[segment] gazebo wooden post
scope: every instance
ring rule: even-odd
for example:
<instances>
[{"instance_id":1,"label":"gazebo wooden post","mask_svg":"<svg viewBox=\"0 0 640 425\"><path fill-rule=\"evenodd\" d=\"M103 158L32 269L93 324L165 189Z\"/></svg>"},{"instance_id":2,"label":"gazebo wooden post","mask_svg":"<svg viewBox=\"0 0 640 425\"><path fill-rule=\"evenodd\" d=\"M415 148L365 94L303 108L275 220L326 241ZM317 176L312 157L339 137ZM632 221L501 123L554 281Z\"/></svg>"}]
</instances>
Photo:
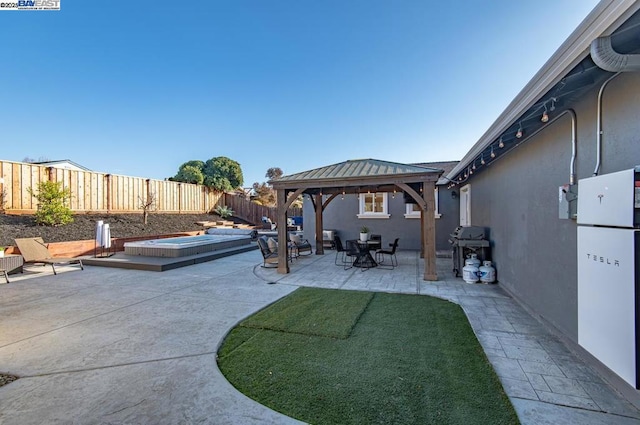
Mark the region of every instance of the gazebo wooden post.
<instances>
[{"instance_id":1,"label":"gazebo wooden post","mask_svg":"<svg viewBox=\"0 0 640 425\"><path fill-rule=\"evenodd\" d=\"M435 181L423 182L423 198L427 208L421 211L422 233L424 260L425 269L424 270L424 280L434 281L438 280L436 268L436 249L435 226Z\"/></svg>"},{"instance_id":2,"label":"gazebo wooden post","mask_svg":"<svg viewBox=\"0 0 640 425\"><path fill-rule=\"evenodd\" d=\"M319 193L315 195L315 223L316 245L316 255L324 255L323 236L323 209L322 194Z\"/></svg>"},{"instance_id":3,"label":"gazebo wooden post","mask_svg":"<svg viewBox=\"0 0 640 425\"><path fill-rule=\"evenodd\" d=\"M425 219L424 215L425 211L421 210L420 229L421 242L420 247L420 258L425 258L425 249L424 249L427 244L425 238Z\"/></svg>"},{"instance_id":4,"label":"gazebo wooden post","mask_svg":"<svg viewBox=\"0 0 640 425\"><path fill-rule=\"evenodd\" d=\"M277 213L278 247L278 273L283 274L288 274L290 271L288 261L288 248L287 225L287 211L288 207L286 195L286 191L283 189L277 189L276 193L277 195Z\"/></svg>"}]
</instances>

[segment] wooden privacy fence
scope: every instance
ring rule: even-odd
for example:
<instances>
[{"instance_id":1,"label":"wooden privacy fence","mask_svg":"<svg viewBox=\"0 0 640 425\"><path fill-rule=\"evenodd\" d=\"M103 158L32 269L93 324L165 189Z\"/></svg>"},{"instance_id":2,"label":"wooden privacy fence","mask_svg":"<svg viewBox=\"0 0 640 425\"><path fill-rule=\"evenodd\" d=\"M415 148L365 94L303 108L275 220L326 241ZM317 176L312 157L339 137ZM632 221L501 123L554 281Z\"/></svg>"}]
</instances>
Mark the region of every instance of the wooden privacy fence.
<instances>
[{"instance_id":1,"label":"wooden privacy fence","mask_svg":"<svg viewBox=\"0 0 640 425\"><path fill-rule=\"evenodd\" d=\"M223 203L234 211L234 216L241 218L251 223L256 224L261 223L262 217L266 217L271 218L272 222L276 223L277 216L275 207L268 207L257 204L234 194L225 193L224 200L218 203L223 204ZM298 216L302 216L302 208L290 208L288 211L288 217Z\"/></svg>"},{"instance_id":2,"label":"wooden privacy fence","mask_svg":"<svg viewBox=\"0 0 640 425\"><path fill-rule=\"evenodd\" d=\"M161 213L209 213L223 198L223 194L205 186L171 181L149 179L87 171L68 170L27 163L0 161L0 210L10 214L33 214L37 209L37 200L29 193L29 189L36 191L39 183L46 181L61 182L64 188L70 189L71 195L69 206L74 213L132 213L141 211L141 207L149 195L153 196L155 211Z\"/></svg>"}]
</instances>

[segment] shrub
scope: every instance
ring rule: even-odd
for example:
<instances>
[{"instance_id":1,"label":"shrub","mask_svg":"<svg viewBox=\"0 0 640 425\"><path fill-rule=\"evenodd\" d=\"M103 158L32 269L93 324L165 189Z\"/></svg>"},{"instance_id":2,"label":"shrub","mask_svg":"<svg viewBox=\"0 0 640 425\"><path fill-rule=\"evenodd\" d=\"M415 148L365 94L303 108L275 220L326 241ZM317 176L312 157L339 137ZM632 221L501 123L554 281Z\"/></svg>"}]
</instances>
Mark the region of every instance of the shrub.
<instances>
[{"instance_id":1,"label":"shrub","mask_svg":"<svg viewBox=\"0 0 640 425\"><path fill-rule=\"evenodd\" d=\"M36 194L30 187L27 191L38 200L38 208L35 214L36 223L40 225L52 226L63 225L73 222L73 217L71 209L64 204L71 198L71 193L69 189L64 189L61 183L48 181L38 183Z\"/></svg>"},{"instance_id":2,"label":"shrub","mask_svg":"<svg viewBox=\"0 0 640 425\"><path fill-rule=\"evenodd\" d=\"M215 207L214 212L222 218L225 219L232 216L235 212L228 207L229 206L223 205L219 205Z\"/></svg>"}]
</instances>

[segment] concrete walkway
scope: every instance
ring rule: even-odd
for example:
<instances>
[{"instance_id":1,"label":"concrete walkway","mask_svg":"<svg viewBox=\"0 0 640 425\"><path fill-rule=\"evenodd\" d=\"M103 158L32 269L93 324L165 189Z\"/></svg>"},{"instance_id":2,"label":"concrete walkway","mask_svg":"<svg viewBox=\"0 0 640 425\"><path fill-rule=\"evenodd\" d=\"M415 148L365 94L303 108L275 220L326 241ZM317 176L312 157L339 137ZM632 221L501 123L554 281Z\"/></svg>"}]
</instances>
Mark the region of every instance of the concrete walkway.
<instances>
[{"instance_id":1,"label":"concrete walkway","mask_svg":"<svg viewBox=\"0 0 640 425\"><path fill-rule=\"evenodd\" d=\"M258 251L248 253L161 273L86 266L84 271L75 270L36 278L12 274L10 285L0 285L0 372L18 375L21 379L0 388L0 424L196 424L285 424L298 422L270 410L239 393L224 378L216 366L216 351L224 336L237 322L294 290L294 285L267 285L252 273L260 255Z\"/></svg>"},{"instance_id":2,"label":"concrete walkway","mask_svg":"<svg viewBox=\"0 0 640 425\"><path fill-rule=\"evenodd\" d=\"M640 424L640 412L619 396L532 319L496 285L470 285L450 275L450 260L439 260L440 282L421 281L422 264L416 252L400 252L400 266L394 270L346 270L334 265L333 251L324 256L303 257L293 262L291 275L279 275L275 270L256 267L262 260L257 251L161 273L93 267L80 271L71 268L55 277L41 272L36 279L14 274L10 285L0 285L0 372L18 375L21 379L0 388L0 424L83 423L285 424L299 422L276 413L238 393L218 371L215 352L225 335L238 321L302 286L424 294L445 298L462 305L524 424Z\"/></svg>"}]
</instances>

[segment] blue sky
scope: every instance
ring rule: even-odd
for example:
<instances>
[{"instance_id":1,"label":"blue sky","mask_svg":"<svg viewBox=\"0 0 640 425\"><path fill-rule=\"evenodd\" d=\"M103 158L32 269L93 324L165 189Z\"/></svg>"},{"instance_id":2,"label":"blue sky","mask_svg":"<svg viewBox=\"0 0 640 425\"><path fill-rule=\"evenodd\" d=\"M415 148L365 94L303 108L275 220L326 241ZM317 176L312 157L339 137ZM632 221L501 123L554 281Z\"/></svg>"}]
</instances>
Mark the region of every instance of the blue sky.
<instances>
[{"instance_id":1,"label":"blue sky","mask_svg":"<svg viewBox=\"0 0 640 425\"><path fill-rule=\"evenodd\" d=\"M0 160L21 161L25 158L69 159L96 171L158 179L173 176L184 161L226 156L241 163L246 187L263 180L267 168L279 167L289 174L357 158L374 158L407 163L460 159L596 4L596 0L451 0L447 2L422 0L301 0L117 1L105 2L61 0L61 12L0 11L0 76Z\"/></svg>"}]
</instances>

